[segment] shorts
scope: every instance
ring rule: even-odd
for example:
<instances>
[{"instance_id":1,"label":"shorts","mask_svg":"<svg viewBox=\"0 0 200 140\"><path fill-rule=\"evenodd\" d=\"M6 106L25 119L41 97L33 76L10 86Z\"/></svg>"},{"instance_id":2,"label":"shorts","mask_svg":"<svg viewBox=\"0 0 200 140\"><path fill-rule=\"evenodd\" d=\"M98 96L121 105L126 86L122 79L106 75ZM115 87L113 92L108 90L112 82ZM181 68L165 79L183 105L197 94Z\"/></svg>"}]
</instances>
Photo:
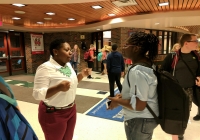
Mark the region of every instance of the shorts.
<instances>
[{"instance_id":1,"label":"shorts","mask_svg":"<svg viewBox=\"0 0 200 140\"><path fill-rule=\"evenodd\" d=\"M101 63L107 63L107 60L105 59L101 61L103 62Z\"/></svg>"},{"instance_id":2,"label":"shorts","mask_svg":"<svg viewBox=\"0 0 200 140\"><path fill-rule=\"evenodd\" d=\"M88 64L88 68L92 68L92 70L94 66L94 62L93 61L89 61L87 62Z\"/></svg>"}]
</instances>

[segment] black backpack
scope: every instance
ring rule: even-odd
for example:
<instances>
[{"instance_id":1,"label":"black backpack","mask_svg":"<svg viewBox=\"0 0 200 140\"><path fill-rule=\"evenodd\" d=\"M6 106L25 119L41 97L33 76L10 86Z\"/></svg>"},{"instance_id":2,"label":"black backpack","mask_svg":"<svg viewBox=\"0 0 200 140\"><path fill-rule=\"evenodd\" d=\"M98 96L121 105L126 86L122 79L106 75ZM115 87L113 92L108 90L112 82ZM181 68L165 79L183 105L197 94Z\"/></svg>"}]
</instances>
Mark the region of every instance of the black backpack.
<instances>
[{"instance_id":1,"label":"black backpack","mask_svg":"<svg viewBox=\"0 0 200 140\"><path fill-rule=\"evenodd\" d=\"M154 117L163 130L164 131L169 134L177 135L184 134L184 132L187 126L190 111L189 110L189 98L181 86L180 86L178 82L169 72L156 69L154 72L157 77L158 82L157 89L158 98L159 112L159 116L156 116L152 109L150 108L148 104L147 103L147 108ZM140 65L152 68L152 67L144 63L138 63L138 64L131 66L129 70L128 71L127 78L129 86L130 86L129 77L129 73L130 69L137 65Z\"/></svg>"}]
</instances>

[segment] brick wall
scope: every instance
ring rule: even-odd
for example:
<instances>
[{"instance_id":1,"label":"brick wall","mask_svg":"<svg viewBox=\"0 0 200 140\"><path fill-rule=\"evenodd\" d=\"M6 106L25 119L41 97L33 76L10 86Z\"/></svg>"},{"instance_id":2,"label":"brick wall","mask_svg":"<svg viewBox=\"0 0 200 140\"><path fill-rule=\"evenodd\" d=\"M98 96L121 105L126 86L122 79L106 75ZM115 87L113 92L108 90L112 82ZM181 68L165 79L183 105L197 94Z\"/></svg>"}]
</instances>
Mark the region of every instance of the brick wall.
<instances>
[{"instance_id":1,"label":"brick wall","mask_svg":"<svg viewBox=\"0 0 200 140\"><path fill-rule=\"evenodd\" d=\"M83 32L85 33L79 32L64 32L62 33L46 33L43 35L44 41L44 54L40 54L32 55L31 52L31 44L30 33L24 33L25 51L26 55L26 59L27 73L35 73L38 66L48 60L50 55L49 50L49 46L51 42L52 41L56 39L61 38L65 39L70 45L73 49L73 47L76 43L79 47L81 51L81 61L79 66L78 64L78 68L79 70L86 66L86 62L84 62L83 58L84 50L81 49L81 42L84 41L88 48L91 42L91 33L89 33ZM80 39L80 35L85 35L85 39L83 40L82 40Z\"/></svg>"},{"instance_id":2,"label":"brick wall","mask_svg":"<svg viewBox=\"0 0 200 140\"><path fill-rule=\"evenodd\" d=\"M38 66L43 63L49 59L49 51L48 51L50 43L54 40L58 38L64 38L70 45L73 49L74 44L78 44L79 47L81 51L81 62L78 66L78 69L79 71L85 67L87 67L87 63L83 60L83 55L85 51L81 49L81 42L83 41L85 42L88 49L91 42L91 33L89 33L83 32L85 33L79 32L64 32L62 33L45 33L43 37L44 37L44 47L45 53L40 55L41 54L33 55L31 53L31 44L30 33L24 33L25 46L26 58L27 73L35 73ZM122 46L125 45L127 39L131 32L141 31L145 31L145 29L137 28L132 28L123 27L119 28L111 29L111 42L112 44L115 43L119 46L118 51L122 53ZM159 61L161 59L164 59L166 55L162 55L158 57ZM80 37L80 35L85 35L85 40L81 40ZM178 33L177 39L178 38L179 39L182 34L183 33Z\"/></svg>"},{"instance_id":3,"label":"brick wall","mask_svg":"<svg viewBox=\"0 0 200 140\"><path fill-rule=\"evenodd\" d=\"M118 51L122 53L122 46L124 46L128 37L129 37L129 33L132 32L140 31L144 31L146 29L136 28L132 28L123 27L119 28L111 29L111 42L117 44L118 46Z\"/></svg>"}]
</instances>

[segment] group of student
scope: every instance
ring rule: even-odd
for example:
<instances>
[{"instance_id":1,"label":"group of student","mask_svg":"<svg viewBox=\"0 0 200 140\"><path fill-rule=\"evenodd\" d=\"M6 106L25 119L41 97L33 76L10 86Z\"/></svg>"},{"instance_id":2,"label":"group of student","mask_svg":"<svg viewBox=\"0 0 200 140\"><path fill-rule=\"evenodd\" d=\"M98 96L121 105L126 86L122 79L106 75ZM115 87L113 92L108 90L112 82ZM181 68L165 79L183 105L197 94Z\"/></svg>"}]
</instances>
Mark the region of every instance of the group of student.
<instances>
[{"instance_id":1,"label":"group of student","mask_svg":"<svg viewBox=\"0 0 200 140\"><path fill-rule=\"evenodd\" d=\"M36 73L34 81L33 96L36 100L40 100L38 118L46 139L47 140L72 140L76 121L76 109L75 96L78 83L85 77L91 76L91 69L94 65L89 62L87 68L82 69L80 73L76 73L70 63L73 53L69 44L64 39L55 39L50 45L49 49L51 56L49 60L38 67ZM120 94L112 95L107 98L112 101L107 110L112 110L120 105L123 107L124 121L124 126L127 140L151 140L154 130L158 124L146 107L147 103L158 117L159 115L157 92L156 88L158 83L156 75L154 73L152 68L146 67L141 65L137 65L139 63L145 63L149 65L152 65L158 54L158 48L159 40L154 34L141 32L136 32L129 37L122 49L125 57L132 60L132 64L136 66L129 70L129 77L126 73L121 89L119 85ZM196 60L193 52L197 50L198 44L197 36L193 34L184 34L180 40L180 46L179 53L182 57L182 59L177 59L176 64L173 68L171 66L172 60L172 55L171 53L167 55L162 64L161 69L175 74L174 75L190 98L190 105L192 105L192 100L193 86L200 86L200 73L198 73L199 65L199 61ZM119 79L125 67L116 67L119 62L123 65L124 61L120 53L117 52L117 44L112 44L112 52L107 57L107 69L109 81L110 83L115 77ZM188 71L182 60L184 60L192 70L197 77L195 79ZM173 140L183 140L183 134L179 136L172 136ZM90 50L94 50L94 46L90 45ZM93 54L91 60L96 58ZM113 70L110 66L117 68Z\"/></svg>"}]
</instances>

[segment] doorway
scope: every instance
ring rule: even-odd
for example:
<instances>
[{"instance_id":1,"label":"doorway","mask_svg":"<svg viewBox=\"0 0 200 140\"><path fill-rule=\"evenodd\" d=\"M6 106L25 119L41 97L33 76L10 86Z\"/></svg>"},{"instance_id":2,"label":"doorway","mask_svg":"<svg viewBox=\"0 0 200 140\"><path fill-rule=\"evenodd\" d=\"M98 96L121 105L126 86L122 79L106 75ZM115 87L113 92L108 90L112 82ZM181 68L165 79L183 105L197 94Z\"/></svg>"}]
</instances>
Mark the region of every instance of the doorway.
<instances>
[{"instance_id":1,"label":"doorway","mask_svg":"<svg viewBox=\"0 0 200 140\"><path fill-rule=\"evenodd\" d=\"M3 76L7 76L12 75L21 74L25 73L25 59L24 54L23 39L23 35L22 33L10 32L8 33L0 32L0 75Z\"/></svg>"}]
</instances>

